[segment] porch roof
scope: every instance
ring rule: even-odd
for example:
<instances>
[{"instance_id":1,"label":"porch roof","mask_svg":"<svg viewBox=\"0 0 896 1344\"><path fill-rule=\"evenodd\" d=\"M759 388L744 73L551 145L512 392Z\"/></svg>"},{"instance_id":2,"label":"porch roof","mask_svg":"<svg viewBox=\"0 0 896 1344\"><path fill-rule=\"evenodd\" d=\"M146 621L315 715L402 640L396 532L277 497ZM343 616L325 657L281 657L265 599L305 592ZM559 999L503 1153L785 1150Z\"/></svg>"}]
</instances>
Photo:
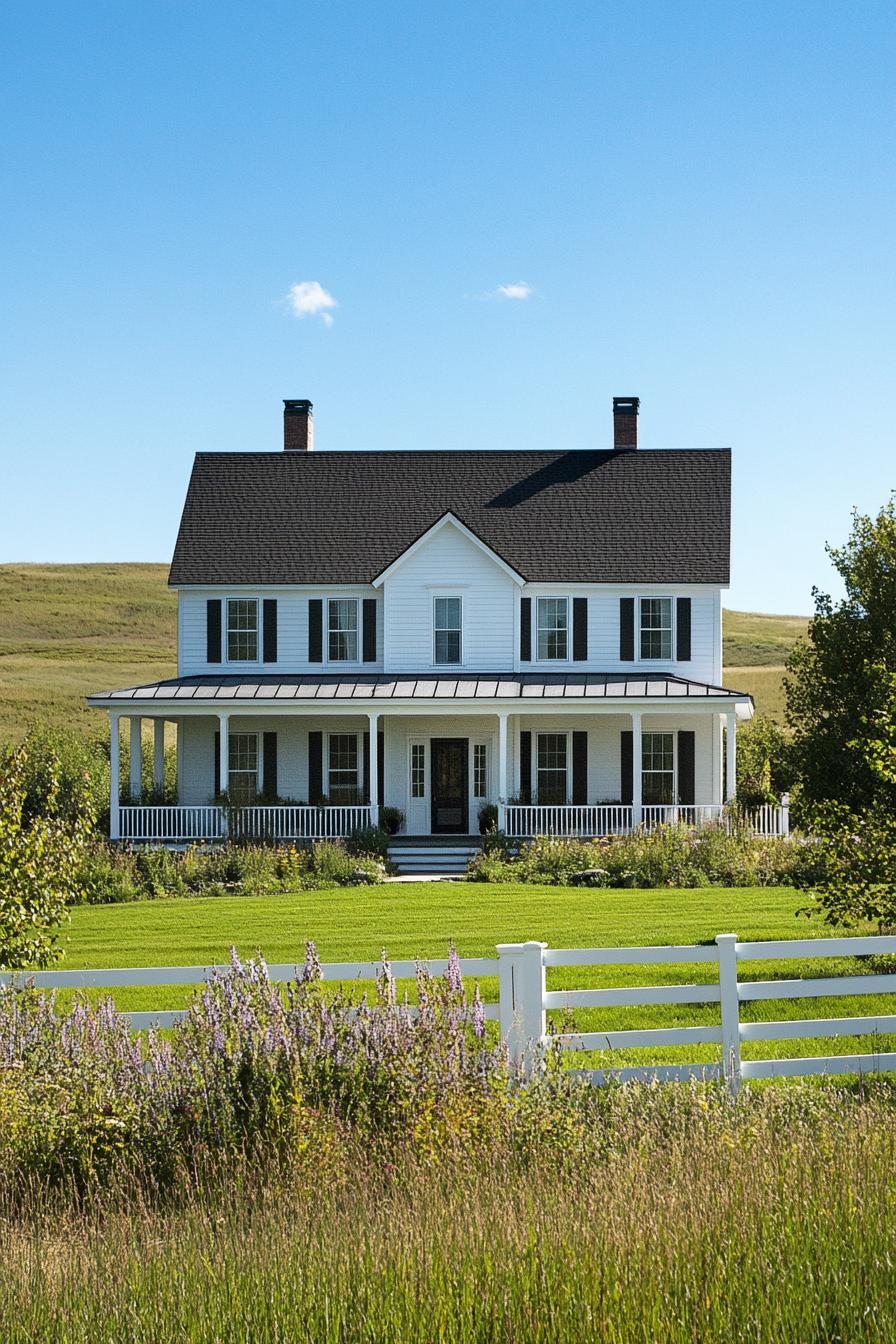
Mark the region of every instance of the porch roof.
<instances>
[{"instance_id":1,"label":"porch roof","mask_svg":"<svg viewBox=\"0 0 896 1344\"><path fill-rule=\"evenodd\" d=\"M641 673L482 673L455 677L383 673L352 676L328 675L257 675L199 675L175 678L88 696L90 707L108 708L130 702L194 703L205 701L252 701L258 703L357 701L487 701L637 700L641 701L710 700L752 705L750 694L668 674L646 677Z\"/></svg>"}]
</instances>

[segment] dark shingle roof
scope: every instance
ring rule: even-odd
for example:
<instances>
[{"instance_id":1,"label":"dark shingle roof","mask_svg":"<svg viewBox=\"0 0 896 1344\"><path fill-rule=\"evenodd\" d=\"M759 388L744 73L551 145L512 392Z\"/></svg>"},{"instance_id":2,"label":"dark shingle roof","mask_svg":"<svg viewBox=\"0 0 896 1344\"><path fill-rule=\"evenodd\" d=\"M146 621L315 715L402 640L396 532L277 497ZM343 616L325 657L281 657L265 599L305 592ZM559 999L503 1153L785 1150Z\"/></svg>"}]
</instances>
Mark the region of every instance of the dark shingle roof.
<instances>
[{"instance_id":1,"label":"dark shingle roof","mask_svg":"<svg viewBox=\"0 0 896 1344\"><path fill-rule=\"evenodd\" d=\"M383 699L422 700L445 699L481 700L510 699L704 699L709 698L750 699L745 693L665 673L646 678L643 673L567 674L466 673L458 678L379 673L354 676L311 675L261 676L204 674L177 678L88 696L90 704L121 700L238 701L333 701Z\"/></svg>"},{"instance_id":2,"label":"dark shingle roof","mask_svg":"<svg viewBox=\"0 0 896 1344\"><path fill-rule=\"evenodd\" d=\"M729 575L730 451L712 450L521 452L496 451L207 453L196 455L170 573L171 584L368 583L447 512L453 513L527 580L549 582L666 582L727 584Z\"/></svg>"}]
</instances>

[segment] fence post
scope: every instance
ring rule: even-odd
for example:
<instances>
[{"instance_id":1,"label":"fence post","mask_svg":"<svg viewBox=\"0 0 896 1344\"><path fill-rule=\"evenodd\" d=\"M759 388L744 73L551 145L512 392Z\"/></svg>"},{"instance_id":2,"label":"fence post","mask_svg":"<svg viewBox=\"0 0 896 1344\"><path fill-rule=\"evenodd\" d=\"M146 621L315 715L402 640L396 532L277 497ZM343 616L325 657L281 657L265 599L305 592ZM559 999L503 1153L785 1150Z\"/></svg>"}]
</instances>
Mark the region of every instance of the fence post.
<instances>
[{"instance_id":1,"label":"fence post","mask_svg":"<svg viewBox=\"0 0 896 1344\"><path fill-rule=\"evenodd\" d=\"M781 834L786 837L790 835L790 793L785 793L781 796L780 805L781 827Z\"/></svg>"},{"instance_id":2,"label":"fence post","mask_svg":"<svg viewBox=\"0 0 896 1344\"><path fill-rule=\"evenodd\" d=\"M499 968L499 1018L501 1038L506 1044L511 1063L520 1068L524 1076L528 1076L540 1066L542 1044L546 1029L544 1001L545 985L544 951L548 944L534 941L524 943L497 945Z\"/></svg>"},{"instance_id":3,"label":"fence post","mask_svg":"<svg viewBox=\"0 0 896 1344\"><path fill-rule=\"evenodd\" d=\"M721 1010L722 1058L723 1077L732 1096L737 1096L740 1084L740 1028L736 946L737 938L736 934L719 934L715 940L718 951L718 968Z\"/></svg>"}]
</instances>

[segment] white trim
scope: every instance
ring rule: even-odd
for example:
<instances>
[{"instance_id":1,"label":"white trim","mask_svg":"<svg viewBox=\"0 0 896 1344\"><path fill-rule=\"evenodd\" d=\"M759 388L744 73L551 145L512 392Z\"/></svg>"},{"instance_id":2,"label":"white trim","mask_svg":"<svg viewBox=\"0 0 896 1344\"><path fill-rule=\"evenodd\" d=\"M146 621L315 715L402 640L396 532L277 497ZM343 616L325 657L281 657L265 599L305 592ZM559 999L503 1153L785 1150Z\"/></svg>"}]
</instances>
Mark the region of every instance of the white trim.
<instances>
[{"instance_id":1,"label":"white trim","mask_svg":"<svg viewBox=\"0 0 896 1344\"><path fill-rule=\"evenodd\" d=\"M448 525L453 526L467 539L487 556L517 584L521 586L525 583L525 579L484 542L451 511L447 512L411 544L372 580L372 586L378 588L424 545Z\"/></svg>"},{"instance_id":2,"label":"white trim","mask_svg":"<svg viewBox=\"0 0 896 1344\"><path fill-rule=\"evenodd\" d=\"M637 663L647 664L653 667L664 664L670 664L677 661L676 616L676 596L667 592L639 594L636 599L637 621L636 629ZM646 657L642 651L642 636L644 629L642 611L642 604L645 600L652 601L668 601L670 605L670 651L669 656Z\"/></svg>"},{"instance_id":3,"label":"white trim","mask_svg":"<svg viewBox=\"0 0 896 1344\"><path fill-rule=\"evenodd\" d=\"M263 634L262 627L263 607L260 611L261 599L256 596L225 596L222 600L222 664L237 668L252 668L260 666L262 662L262 652ZM229 637L230 633L229 616L229 606L231 602L254 602L256 614L256 626L255 630L256 644L256 657L252 659L231 659L229 655Z\"/></svg>"},{"instance_id":4,"label":"white trim","mask_svg":"<svg viewBox=\"0 0 896 1344\"><path fill-rule=\"evenodd\" d=\"M437 669L462 669L465 665L464 660L465 640L464 636L465 608L463 595L448 588L441 591L436 590L432 592L431 606L432 652L432 668ZM460 645L460 656L457 661L448 663L437 661L436 656L436 636L437 630L435 618L436 602L443 599L456 600L460 605L460 621L459 625ZM440 627L444 633L454 633L447 627Z\"/></svg>"},{"instance_id":5,"label":"white trim","mask_svg":"<svg viewBox=\"0 0 896 1344\"><path fill-rule=\"evenodd\" d=\"M364 781L364 753L363 744L364 732L328 728L323 730L323 735L325 739L325 787L323 791L329 801L331 794L330 771L330 740L332 736L356 737L356 778L355 789L358 797L362 796ZM341 806L351 806L354 804L337 804Z\"/></svg>"},{"instance_id":6,"label":"white trim","mask_svg":"<svg viewBox=\"0 0 896 1344\"><path fill-rule=\"evenodd\" d=\"M571 654L572 637L570 597L565 594L543 594L534 596L535 608L535 617L533 633L534 637L534 645L532 663L552 667L564 666L573 661ZM566 604L566 654L561 658L543 658L539 656L539 619L538 615L539 603L546 601L557 602L562 600Z\"/></svg>"},{"instance_id":7,"label":"white trim","mask_svg":"<svg viewBox=\"0 0 896 1344\"><path fill-rule=\"evenodd\" d=\"M363 613L360 607L361 598L353 597L327 595L323 599L326 612L326 619L324 623L324 666L345 669L357 670L363 667ZM356 624L355 628L357 655L356 659L331 659L330 654L330 603L335 601L353 602L355 606L355 616ZM375 664L366 664L369 669ZM315 664L308 664L313 668Z\"/></svg>"},{"instance_id":8,"label":"white trim","mask_svg":"<svg viewBox=\"0 0 896 1344\"><path fill-rule=\"evenodd\" d=\"M731 697L669 698L656 699L628 697L586 698L542 698L532 701L519 698L415 700L410 698L358 697L342 700L333 698L299 702L274 698L185 700L179 699L132 700L104 697L88 697L90 707L117 711L123 718L139 712L141 717L201 717L216 716L224 712L240 716L269 715L274 711L278 717L325 717L333 714L362 717L373 704L384 713L404 712L409 716L470 714L477 715L496 715L503 711L522 716L585 712L590 716L628 714L634 709L646 714L699 716L707 713L732 712ZM752 719L752 703L747 698L733 702L739 720ZM430 670L395 679L433 679Z\"/></svg>"}]
</instances>

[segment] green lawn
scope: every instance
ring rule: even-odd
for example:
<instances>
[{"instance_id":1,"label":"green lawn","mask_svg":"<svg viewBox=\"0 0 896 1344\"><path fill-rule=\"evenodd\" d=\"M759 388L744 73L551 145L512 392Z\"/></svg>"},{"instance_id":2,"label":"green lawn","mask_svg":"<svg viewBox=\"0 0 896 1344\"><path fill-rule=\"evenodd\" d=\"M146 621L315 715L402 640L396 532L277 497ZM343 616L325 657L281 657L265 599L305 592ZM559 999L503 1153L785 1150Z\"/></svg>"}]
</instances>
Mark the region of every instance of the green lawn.
<instances>
[{"instance_id":1,"label":"green lawn","mask_svg":"<svg viewBox=\"0 0 896 1344\"><path fill-rule=\"evenodd\" d=\"M463 883L419 883L252 898L181 899L75 909L67 941L66 968L165 965L206 965L226 960L231 944L244 956L260 949L270 963L302 960L304 939L313 938L323 961L375 960L384 944L394 959L443 956L452 940L462 956L494 956L495 943L539 939L554 947L611 946L699 943L721 932L734 932L743 940L824 937L826 929L795 916L803 897L789 888L670 890L600 890ZM716 978L712 966L566 967L549 973L548 988L711 982ZM579 1010L572 1022L552 1013L562 1030L631 1029L644 1026L710 1025L719 1019L715 1005ZM744 1021L896 1013L895 996L774 1001L743 1005ZM847 1053L896 1048L892 1037L745 1045L744 1057ZM868 969L867 962L845 959L747 964L742 979L856 974ZM118 990L114 997L122 1009L148 1010L183 1006L191 990L172 986ZM712 1060L713 1046L652 1050L654 1061ZM591 1065L648 1062L638 1051L588 1057ZM486 1000L497 999L497 981L485 980L481 987Z\"/></svg>"}]
</instances>

